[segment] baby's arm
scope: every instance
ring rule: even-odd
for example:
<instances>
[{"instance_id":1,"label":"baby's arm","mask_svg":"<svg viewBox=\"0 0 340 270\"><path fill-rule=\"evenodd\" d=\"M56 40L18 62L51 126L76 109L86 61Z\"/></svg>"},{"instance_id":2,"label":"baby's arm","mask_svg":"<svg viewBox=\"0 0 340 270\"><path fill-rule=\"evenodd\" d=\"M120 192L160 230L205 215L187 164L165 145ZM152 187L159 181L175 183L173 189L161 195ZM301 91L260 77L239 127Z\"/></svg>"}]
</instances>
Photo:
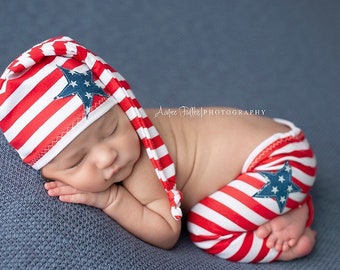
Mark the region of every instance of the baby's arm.
<instances>
[{"instance_id":1,"label":"baby's arm","mask_svg":"<svg viewBox=\"0 0 340 270\"><path fill-rule=\"evenodd\" d=\"M108 215L120 224L124 228L137 237L151 244L165 249L169 249L173 247L177 241L179 236L181 225L180 221L177 221L171 216L169 203L166 194L164 190L147 203L143 204L139 201L122 185L113 185L108 189L104 191L96 193L86 192L81 191L57 181L44 184L47 190L50 196L58 196L60 200L64 202L84 204L102 209Z\"/></svg>"},{"instance_id":2,"label":"baby's arm","mask_svg":"<svg viewBox=\"0 0 340 270\"><path fill-rule=\"evenodd\" d=\"M169 249L173 247L177 241L179 236L181 226L181 222L174 219L171 214L169 202L165 192L162 190L162 196L153 199L147 203L143 204L138 200L123 186L117 186L117 189L113 195L111 191L111 196L106 207L102 210L108 215L118 222L122 226L127 230L139 238L151 244L165 249Z\"/></svg>"}]
</instances>

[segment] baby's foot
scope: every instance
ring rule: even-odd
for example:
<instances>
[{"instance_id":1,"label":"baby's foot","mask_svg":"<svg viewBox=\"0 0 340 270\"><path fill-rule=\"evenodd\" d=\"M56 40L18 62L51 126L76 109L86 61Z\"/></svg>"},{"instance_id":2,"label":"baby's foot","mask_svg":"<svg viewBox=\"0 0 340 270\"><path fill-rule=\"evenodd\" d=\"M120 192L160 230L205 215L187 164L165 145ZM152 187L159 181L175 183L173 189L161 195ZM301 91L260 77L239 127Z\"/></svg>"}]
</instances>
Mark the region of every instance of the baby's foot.
<instances>
[{"instance_id":1,"label":"baby's foot","mask_svg":"<svg viewBox=\"0 0 340 270\"><path fill-rule=\"evenodd\" d=\"M308 228L306 228L301 236L297 241L296 245L292 247L287 250L282 252L278 258L278 260L282 260L285 261L294 259L299 258L305 256L311 252L315 244L315 242L316 232L311 230L308 226Z\"/></svg>"},{"instance_id":2,"label":"baby's foot","mask_svg":"<svg viewBox=\"0 0 340 270\"><path fill-rule=\"evenodd\" d=\"M278 251L288 251L292 247L296 245L298 241L305 231L305 227L308 217L309 208L305 202L301 207L296 208L285 214L277 217L267 222L259 227L256 231L256 235L261 238L267 238L266 244L268 248L274 248Z\"/></svg>"}]
</instances>

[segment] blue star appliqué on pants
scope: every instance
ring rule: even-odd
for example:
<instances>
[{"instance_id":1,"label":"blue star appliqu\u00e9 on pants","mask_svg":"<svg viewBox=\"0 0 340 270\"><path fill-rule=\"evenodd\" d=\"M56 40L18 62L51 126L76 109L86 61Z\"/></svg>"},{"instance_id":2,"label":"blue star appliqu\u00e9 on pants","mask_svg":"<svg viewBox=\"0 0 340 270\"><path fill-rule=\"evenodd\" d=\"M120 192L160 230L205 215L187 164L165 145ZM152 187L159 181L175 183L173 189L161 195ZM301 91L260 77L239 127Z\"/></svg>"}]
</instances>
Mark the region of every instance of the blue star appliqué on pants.
<instances>
[{"instance_id":1,"label":"blue star appliqu\u00e9 on pants","mask_svg":"<svg viewBox=\"0 0 340 270\"><path fill-rule=\"evenodd\" d=\"M282 168L274 173L268 172L258 172L268 181L264 185L258 192L253 195L253 197L260 198L274 198L277 202L281 214L284 209L286 204L290 193L299 192L301 191L300 187L296 185L296 184L292 182L292 168L287 160Z\"/></svg>"}]
</instances>

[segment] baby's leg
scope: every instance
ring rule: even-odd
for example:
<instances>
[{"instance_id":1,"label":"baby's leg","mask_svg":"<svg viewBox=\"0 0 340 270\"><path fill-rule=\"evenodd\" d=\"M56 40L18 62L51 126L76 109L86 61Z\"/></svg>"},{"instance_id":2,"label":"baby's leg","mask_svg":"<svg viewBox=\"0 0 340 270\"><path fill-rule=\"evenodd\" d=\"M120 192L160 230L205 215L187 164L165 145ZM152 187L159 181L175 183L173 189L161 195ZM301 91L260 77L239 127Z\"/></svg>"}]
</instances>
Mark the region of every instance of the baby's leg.
<instances>
[{"instance_id":1,"label":"baby's leg","mask_svg":"<svg viewBox=\"0 0 340 270\"><path fill-rule=\"evenodd\" d=\"M305 228L309 213L312 214L306 203L302 204L301 208L294 209L290 212L280 215L275 201L269 197L264 205L252 196L259 190L259 179L253 177L254 174L243 174L218 191L212 194L193 207L188 216L188 228L191 238L196 245L207 252L228 260L240 262L268 262L278 259L290 258L291 259L306 255L306 249L311 250L312 246L302 246L302 243L308 243L300 240L306 237ZM282 241L283 242L287 241L296 246L300 243L299 248L295 248L294 253L290 247L282 252L281 248L277 249L273 248L273 244L267 244L273 237L276 242ZM265 237L258 236L257 229L263 224L267 224L272 221L275 222L276 228L274 226L267 230ZM294 220L295 220L295 226L286 225ZM301 214L305 216L299 219ZM289 257L287 253L291 254Z\"/></svg>"},{"instance_id":2,"label":"baby's leg","mask_svg":"<svg viewBox=\"0 0 340 270\"><path fill-rule=\"evenodd\" d=\"M291 259L306 255L313 248L315 235L309 228L305 229L307 217L298 220L297 215L313 215L312 208L307 208L305 204L306 198L314 182L315 176L315 157L308 144L301 132L290 132L285 136L281 136L261 150L257 149L256 155L252 157L252 161L247 163L244 173L224 187L203 200L194 206L188 217L188 227L192 239L195 244L208 252L232 261L247 262L268 262L278 259ZM284 226L293 221L295 219L295 226ZM301 209L294 210L290 213L292 209L297 209L300 205ZM278 246L278 251L273 247Z\"/></svg>"}]
</instances>

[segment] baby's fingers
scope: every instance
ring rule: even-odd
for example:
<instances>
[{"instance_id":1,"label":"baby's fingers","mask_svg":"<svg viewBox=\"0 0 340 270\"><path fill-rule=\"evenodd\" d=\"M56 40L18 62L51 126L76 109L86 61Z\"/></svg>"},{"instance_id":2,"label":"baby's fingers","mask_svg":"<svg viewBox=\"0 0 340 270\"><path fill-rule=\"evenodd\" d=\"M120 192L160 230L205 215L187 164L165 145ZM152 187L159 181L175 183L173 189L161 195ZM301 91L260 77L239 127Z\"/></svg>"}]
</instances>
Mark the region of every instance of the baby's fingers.
<instances>
[{"instance_id":1,"label":"baby's fingers","mask_svg":"<svg viewBox=\"0 0 340 270\"><path fill-rule=\"evenodd\" d=\"M70 186L66 185L57 185L57 186L46 188L48 192L48 195L53 197L67 195L71 195L79 193L80 191Z\"/></svg>"},{"instance_id":2,"label":"baby's fingers","mask_svg":"<svg viewBox=\"0 0 340 270\"><path fill-rule=\"evenodd\" d=\"M88 193L78 193L74 194L59 195L59 200L63 202L79 204L92 205L94 204L95 200L94 196L91 196L94 194Z\"/></svg>"},{"instance_id":3,"label":"baby's fingers","mask_svg":"<svg viewBox=\"0 0 340 270\"><path fill-rule=\"evenodd\" d=\"M59 181L52 181L50 182L46 182L44 185L45 189L48 190L53 189L59 187L65 186L67 185Z\"/></svg>"}]
</instances>

